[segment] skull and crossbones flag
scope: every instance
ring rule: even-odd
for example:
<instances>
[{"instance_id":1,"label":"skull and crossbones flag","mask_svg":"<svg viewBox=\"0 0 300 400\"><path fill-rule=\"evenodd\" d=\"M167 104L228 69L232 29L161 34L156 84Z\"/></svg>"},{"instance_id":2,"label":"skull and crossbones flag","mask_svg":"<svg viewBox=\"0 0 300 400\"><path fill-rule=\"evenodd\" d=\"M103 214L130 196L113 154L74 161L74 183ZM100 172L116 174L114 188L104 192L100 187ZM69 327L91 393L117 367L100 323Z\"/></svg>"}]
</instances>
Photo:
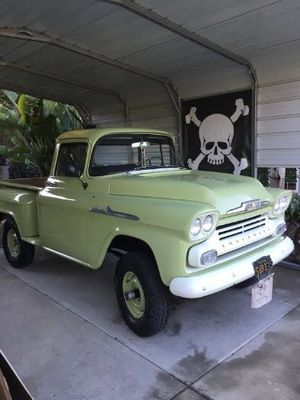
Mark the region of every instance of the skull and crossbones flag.
<instances>
[{"instance_id":1,"label":"skull and crossbones flag","mask_svg":"<svg viewBox=\"0 0 300 400\"><path fill-rule=\"evenodd\" d=\"M251 175L251 98L252 94L251 90L243 91L210 97L191 100L182 101L183 141L183 149L184 159L188 167L194 170L206 170L231 173L236 174Z\"/></svg>"}]
</instances>

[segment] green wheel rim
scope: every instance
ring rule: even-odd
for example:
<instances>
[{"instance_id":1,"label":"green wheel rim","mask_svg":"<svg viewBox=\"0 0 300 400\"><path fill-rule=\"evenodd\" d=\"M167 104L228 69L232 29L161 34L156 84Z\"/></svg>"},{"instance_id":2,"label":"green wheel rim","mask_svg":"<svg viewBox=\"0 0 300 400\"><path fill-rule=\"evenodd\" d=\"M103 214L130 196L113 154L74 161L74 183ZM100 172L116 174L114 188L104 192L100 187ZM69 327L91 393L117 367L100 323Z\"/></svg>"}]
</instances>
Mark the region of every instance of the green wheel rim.
<instances>
[{"instance_id":1,"label":"green wheel rim","mask_svg":"<svg viewBox=\"0 0 300 400\"><path fill-rule=\"evenodd\" d=\"M143 289L139 279L133 272L129 271L124 274L122 285L123 294L126 305L131 315L136 319L140 319L143 317L145 310L145 298Z\"/></svg>"},{"instance_id":2,"label":"green wheel rim","mask_svg":"<svg viewBox=\"0 0 300 400\"><path fill-rule=\"evenodd\" d=\"M20 253L20 245L18 237L16 232L14 229L10 229L7 234L7 245L10 253L14 258L18 257Z\"/></svg>"}]
</instances>

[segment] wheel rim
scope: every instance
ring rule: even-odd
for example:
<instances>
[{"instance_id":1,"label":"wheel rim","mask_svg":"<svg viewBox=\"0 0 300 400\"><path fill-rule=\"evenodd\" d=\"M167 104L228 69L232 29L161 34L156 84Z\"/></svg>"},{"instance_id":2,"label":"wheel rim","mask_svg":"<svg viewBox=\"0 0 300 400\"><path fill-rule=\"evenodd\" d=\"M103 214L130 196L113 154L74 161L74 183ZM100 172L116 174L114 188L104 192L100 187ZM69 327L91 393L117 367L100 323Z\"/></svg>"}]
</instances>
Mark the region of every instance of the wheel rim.
<instances>
[{"instance_id":1,"label":"wheel rim","mask_svg":"<svg viewBox=\"0 0 300 400\"><path fill-rule=\"evenodd\" d=\"M129 271L124 274L122 285L123 294L126 305L130 313L135 319L139 319L143 317L145 310L145 298L143 289L139 279L133 272Z\"/></svg>"},{"instance_id":2,"label":"wheel rim","mask_svg":"<svg viewBox=\"0 0 300 400\"><path fill-rule=\"evenodd\" d=\"M7 244L10 254L14 257L18 257L20 253L20 245L18 237L16 232L12 229L11 228L8 232L7 237Z\"/></svg>"}]
</instances>

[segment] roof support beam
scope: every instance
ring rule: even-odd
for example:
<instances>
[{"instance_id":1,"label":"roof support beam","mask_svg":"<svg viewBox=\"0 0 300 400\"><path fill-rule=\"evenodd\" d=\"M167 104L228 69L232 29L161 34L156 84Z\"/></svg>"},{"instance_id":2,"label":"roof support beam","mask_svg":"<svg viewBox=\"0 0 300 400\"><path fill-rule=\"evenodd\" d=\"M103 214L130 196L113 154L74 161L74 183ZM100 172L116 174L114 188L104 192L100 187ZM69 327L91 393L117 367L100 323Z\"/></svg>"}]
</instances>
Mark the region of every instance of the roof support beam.
<instances>
[{"instance_id":1,"label":"roof support beam","mask_svg":"<svg viewBox=\"0 0 300 400\"><path fill-rule=\"evenodd\" d=\"M256 120L257 98L257 89L258 83L256 71L252 63L247 59L238 55L231 51L222 47L217 44L212 42L206 38L185 28L182 26L158 14L152 10L146 8L132 0L98 0L98 1L115 5L123 8L162 27L190 41L216 53L234 62L247 67L251 76L253 84L252 117L252 140L253 144L252 149L252 175L256 176L257 172L256 163Z\"/></svg>"},{"instance_id":2,"label":"roof support beam","mask_svg":"<svg viewBox=\"0 0 300 400\"><path fill-rule=\"evenodd\" d=\"M87 125L91 125L92 123L91 117L87 108L83 103L79 102L74 103L74 101L75 100L64 97L60 99L62 100L61 101L66 104L73 105L78 111ZM4 89L12 91L16 91L21 94L24 90L24 88L14 84L13 86L6 83ZM36 96L36 92L33 90L29 88L28 90L26 87L26 94L33 96ZM50 97L50 99L55 101L57 99Z\"/></svg>"},{"instance_id":3,"label":"roof support beam","mask_svg":"<svg viewBox=\"0 0 300 400\"><path fill-rule=\"evenodd\" d=\"M44 78L48 79L65 84L78 87L82 89L90 90L95 92L99 92L105 95L117 97L122 104L124 108L125 121L127 121L128 117L128 107L125 100L118 92L111 90L105 89L101 87L97 87L84 84L78 82L70 79L64 78L59 77L55 75L49 75L37 70L23 66L18 65L13 63L3 61L0 58L0 69L1 67L13 69L24 72Z\"/></svg>"},{"instance_id":4,"label":"roof support beam","mask_svg":"<svg viewBox=\"0 0 300 400\"><path fill-rule=\"evenodd\" d=\"M0 28L0 37L10 38L47 44L57 48L63 49L76 54L81 55L87 58L98 61L101 63L112 66L119 69L124 70L162 84L166 88L167 84L175 94L175 98L179 98L178 92L172 81L164 77L149 72L114 59L99 54L87 49L71 44L62 41L45 34L39 33L23 28ZM173 95L170 99L174 105L174 99ZM167 90L169 97L171 91ZM176 109L178 113L179 103ZM128 112L128 106L127 108L127 114Z\"/></svg>"},{"instance_id":5,"label":"roof support beam","mask_svg":"<svg viewBox=\"0 0 300 400\"><path fill-rule=\"evenodd\" d=\"M206 38L185 28L182 26L158 14L152 10L146 8L142 6L133 0L98 0L98 1L115 5L121 7L130 11L141 17L142 17L184 38L195 43L224 57L228 59L241 65L248 67L251 73L256 78L256 74L255 70L253 66L249 60L234 53L229 50L222 47L212 42Z\"/></svg>"}]
</instances>

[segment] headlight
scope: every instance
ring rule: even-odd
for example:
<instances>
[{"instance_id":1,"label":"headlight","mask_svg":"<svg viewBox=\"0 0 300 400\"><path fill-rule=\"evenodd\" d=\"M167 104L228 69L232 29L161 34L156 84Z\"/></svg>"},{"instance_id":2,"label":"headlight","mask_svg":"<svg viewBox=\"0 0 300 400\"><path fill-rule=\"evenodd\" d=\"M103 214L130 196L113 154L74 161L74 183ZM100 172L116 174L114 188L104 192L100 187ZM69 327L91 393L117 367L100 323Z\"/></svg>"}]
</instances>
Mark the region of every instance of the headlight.
<instances>
[{"instance_id":1,"label":"headlight","mask_svg":"<svg viewBox=\"0 0 300 400\"><path fill-rule=\"evenodd\" d=\"M207 215L204 219L203 224L203 230L208 233L209 232L211 231L214 226L214 220L212 216L211 215Z\"/></svg>"},{"instance_id":2,"label":"headlight","mask_svg":"<svg viewBox=\"0 0 300 400\"><path fill-rule=\"evenodd\" d=\"M209 214L201 216L200 216L194 219L191 224L190 231L190 238L193 240L197 240L202 237L206 236L213 231L216 225L218 217L217 214Z\"/></svg>"},{"instance_id":3,"label":"headlight","mask_svg":"<svg viewBox=\"0 0 300 400\"><path fill-rule=\"evenodd\" d=\"M275 214L280 214L284 212L285 212L288 207L291 200L291 196L290 194L287 194L280 196L276 201L273 208L274 215Z\"/></svg>"},{"instance_id":4,"label":"headlight","mask_svg":"<svg viewBox=\"0 0 300 400\"><path fill-rule=\"evenodd\" d=\"M192 222L190 232L192 237L194 237L198 236L201 231L202 225L201 220L198 218L197 218Z\"/></svg>"}]
</instances>

